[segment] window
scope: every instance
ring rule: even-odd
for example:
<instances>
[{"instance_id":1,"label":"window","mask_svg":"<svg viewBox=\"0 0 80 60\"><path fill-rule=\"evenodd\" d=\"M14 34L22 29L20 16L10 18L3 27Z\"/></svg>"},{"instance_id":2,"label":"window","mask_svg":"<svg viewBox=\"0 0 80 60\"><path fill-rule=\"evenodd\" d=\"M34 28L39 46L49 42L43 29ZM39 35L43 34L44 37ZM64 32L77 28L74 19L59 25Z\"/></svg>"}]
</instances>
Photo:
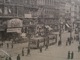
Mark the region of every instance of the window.
<instances>
[{"instance_id":1,"label":"window","mask_svg":"<svg viewBox=\"0 0 80 60\"><path fill-rule=\"evenodd\" d=\"M0 12L2 15L2 9L0 7Z\"/></svg>"},{"instance_id":2,"label":"window","mask_svg":"<svg viewBox=\"0 0 80 60\"><path fill-rule=\"evenodd\" d=\"M8 8L6 6L4 9L4 14L7 15L8 13Z\"/></svg>"},{"instance_id":3,"label":"window","mask_svg":"<svg viewBox=\"0 0 80 60\"><path fill-rule=\"evenodd\" d=\"M12 1L10 0L5 0L5 3L10 3Z\"/></svg>"}]
</instances>

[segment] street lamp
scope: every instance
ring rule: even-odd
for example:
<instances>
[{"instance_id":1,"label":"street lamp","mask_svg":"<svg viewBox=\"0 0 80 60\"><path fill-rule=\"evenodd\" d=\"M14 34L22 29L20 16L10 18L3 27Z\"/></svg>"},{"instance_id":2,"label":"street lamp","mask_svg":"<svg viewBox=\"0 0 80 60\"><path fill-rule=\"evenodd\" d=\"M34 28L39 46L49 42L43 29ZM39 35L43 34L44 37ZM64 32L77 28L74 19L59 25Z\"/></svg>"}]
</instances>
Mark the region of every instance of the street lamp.
<instances>
[{"instance_id":1,"label":"street lamp","mask_svg":"<svg viewBox=\"0 0 80 60\"><path fill-rule=\"evenodd\" d=\"M30 40L31 36L31 29L29 27L31 26L28 26L27 34L28 38L28 48L30 48L30 44L31 38Z\"/></svg>"},{"instance_id":2,"label":"street lamp","mask_svg":"<svg viewBox=\"0 0 80 60\"><path fill-rule=\"evenodd\" d=\"M62 38L62 25L63 23L60 18L60 42Z\"/></svg>"}]
</instances>

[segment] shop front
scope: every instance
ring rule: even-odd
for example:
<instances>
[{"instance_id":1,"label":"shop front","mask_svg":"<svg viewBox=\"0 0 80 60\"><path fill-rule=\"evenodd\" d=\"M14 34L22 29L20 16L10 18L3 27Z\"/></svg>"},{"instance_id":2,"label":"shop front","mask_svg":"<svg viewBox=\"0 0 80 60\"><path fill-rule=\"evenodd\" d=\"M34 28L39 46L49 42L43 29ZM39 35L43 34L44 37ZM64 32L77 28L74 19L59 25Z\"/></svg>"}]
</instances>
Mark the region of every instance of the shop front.
<instances>
[{"instance_id":1,"label":"shop front","mask_svg":"<svg viewBox=\"0 0 80 60\"><path fill-rule=\"evenodd\" d=\"M22 20L18 19L10 19L12 20L8 20L7 23L7 38L8 40L13 39L15 40L16 38L20 38L20 36L22 32L23 23Z\"/></svg>"},{"instance_id":2,"label":"shop front","mask_svg":"<svg viewBox=\"0 0 80 60\"><path fill-rule=\"evenodd\" d=\"M1 25L0 28L0 41L6 40L5 39L5 33L6 35L5 27L4 29Z\"/></svg>"},{"instance_id":3,"label":"shop front","mask_svg":"<svg viewBox=\"0 0 80 60\"><path fill-rule=\"evenodd\" d=\"M6 21L0 20L0 41L1 41L5 40L5 35L6 37L5 33L6 35Z\"/></svg>"}]
</instances>

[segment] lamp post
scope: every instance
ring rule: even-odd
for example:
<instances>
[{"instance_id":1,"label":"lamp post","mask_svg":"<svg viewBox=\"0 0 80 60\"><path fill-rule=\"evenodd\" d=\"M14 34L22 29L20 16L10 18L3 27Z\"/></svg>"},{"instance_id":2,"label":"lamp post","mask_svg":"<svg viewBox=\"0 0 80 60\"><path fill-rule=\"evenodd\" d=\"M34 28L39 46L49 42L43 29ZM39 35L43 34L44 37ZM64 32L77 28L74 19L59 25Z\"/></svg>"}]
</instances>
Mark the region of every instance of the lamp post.
<instances>
[{"instance_id":1,"label":"lamp post","mask_svg":"<svg viewBox=\"0 0 80 60\"><path fill-rule=\"evenodd\" d=\"M30 48L30 42L31 38L30 40L31 36L31 29L29 27L32 25L28 26L27 37L28 35L28 48Z\"/></svg>"},{"instance_id":2,"label":"lamp post","mask_svg":"<svg viewBox=\"0 0 80 60\"><path fill-rule=\"evenodd\" d=\"M62 37L61 28L61 22L60 24L60 42Z\"/></svg>"},{"instance_id":3,"label":"lamp post","mask_svg":"<svg viewBox=\"0 0 80 60\"><path fill-rule=\"evenodd\" d=\"M60 19L60 42L62 38L62 26L63 22L61 20L63 19Z\"/></svg>"}]
</instances>

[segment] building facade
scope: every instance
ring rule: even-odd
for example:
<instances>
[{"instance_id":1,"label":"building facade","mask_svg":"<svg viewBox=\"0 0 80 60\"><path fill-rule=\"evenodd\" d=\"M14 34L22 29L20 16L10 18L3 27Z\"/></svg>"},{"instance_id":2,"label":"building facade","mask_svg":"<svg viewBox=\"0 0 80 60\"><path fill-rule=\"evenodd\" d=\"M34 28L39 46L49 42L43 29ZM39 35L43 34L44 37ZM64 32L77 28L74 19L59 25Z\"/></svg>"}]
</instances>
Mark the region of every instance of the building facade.
<instances>
[{"instance_id":1,"label":"building facade","mask_svg":"<svg viewBox=\"0 0 80 60\"><path fill-rule=\"evenodd\" d=\"M12 30L13 31L14 27L11 27L11 29L8 28L8 21L12 20L13 19L14 20L14 19L21 19L23 21L25 20L25 22L27 22L26 20L28 20L26 16L29 16L29 15L32 16L29 18L34 17L33 12L35 12L37 10L37 7L36 7L36 0L0 0L0 38L1 40L5 40L6 38L9 38L9 36L11 36L12 34L15 34L14 32L10 32ZM17 26L16 27L17 28ZM10 35L8 36L8 35ZM26 25L26 24L25 24ZM10 30L10 31L9 31ZM6 35L7 35L7 36ZM5 38L4 37L5 37ZM4 39L3 39L4 38Z\"/></svg>"}]
</instances>

